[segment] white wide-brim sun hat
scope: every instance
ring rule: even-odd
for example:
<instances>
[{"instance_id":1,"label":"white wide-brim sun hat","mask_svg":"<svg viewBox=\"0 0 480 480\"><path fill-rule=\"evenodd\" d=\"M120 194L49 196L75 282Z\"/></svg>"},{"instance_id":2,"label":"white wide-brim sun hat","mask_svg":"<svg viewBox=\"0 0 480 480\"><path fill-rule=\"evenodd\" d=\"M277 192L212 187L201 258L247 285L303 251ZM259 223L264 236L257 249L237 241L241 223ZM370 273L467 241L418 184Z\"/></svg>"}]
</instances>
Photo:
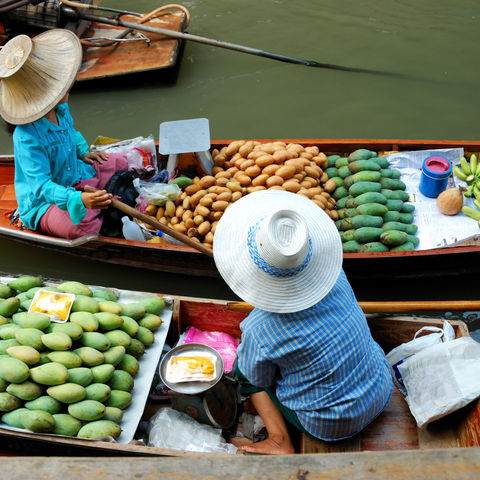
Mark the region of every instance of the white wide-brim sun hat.
<instances>
[{"instance_id":1,"label":"white wide-brim sun hat","mask_svg":"<svg viewBox=\"0 0 480 480\"><path fill-rule=\"evenodd\" d=\"M229 206L220 220L215 230L213 246L214 259L221 276L235 294L245 301L262 310L280 313L301 311L316 304L329 293L339 277L343 261L342 243L337 229L331 218L316 204L304 196L280 190L266 190L248 194Z\"/></svg>"},{"instance_id":2,"label":"white wide-brim sun hat","mask_svg":"<svg viewBox=\"0 0 480 480\"><path fill-rule=\"evenodd\" d=\"M16 125L31 123L43 117L56 106L69 90L74 82L82 61L82 48L79 39L73 32L63 29L52 29L31 38L26 35L18 35L5 44L0 52L0 115L9 123Z\"/></svg>"}]
</instances>

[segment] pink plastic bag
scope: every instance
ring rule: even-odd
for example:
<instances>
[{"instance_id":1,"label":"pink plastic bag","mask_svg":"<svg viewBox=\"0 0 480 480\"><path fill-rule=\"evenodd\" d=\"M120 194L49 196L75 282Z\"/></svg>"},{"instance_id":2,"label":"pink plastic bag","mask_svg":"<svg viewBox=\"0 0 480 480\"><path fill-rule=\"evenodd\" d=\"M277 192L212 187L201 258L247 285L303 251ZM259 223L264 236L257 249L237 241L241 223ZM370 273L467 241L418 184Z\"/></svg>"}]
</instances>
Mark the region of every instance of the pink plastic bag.
<instances>
[{"instance_id":1,"label":"pink plastic bag","mask_svg":"<svg viewBox=\"0 0 480 480\"><path fill-rule=\"evenodd\" d=\"M225 373L229 373L232 369L236 356L237 347L239 342L227 333L215 331L212 332L200 330L192 326L187 329L183 343L201 343L212 347L220 354L223 360Z\"/></svg>"}]
</instances>

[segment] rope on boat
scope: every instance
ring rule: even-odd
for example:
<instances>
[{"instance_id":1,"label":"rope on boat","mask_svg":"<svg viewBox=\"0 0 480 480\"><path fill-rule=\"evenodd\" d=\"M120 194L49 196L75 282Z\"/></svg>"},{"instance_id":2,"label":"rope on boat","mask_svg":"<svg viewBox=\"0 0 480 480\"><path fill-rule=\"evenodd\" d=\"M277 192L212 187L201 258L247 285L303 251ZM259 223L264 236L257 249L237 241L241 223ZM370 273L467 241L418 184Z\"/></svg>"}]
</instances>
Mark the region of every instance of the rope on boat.
<instances>
[{"instance_id":1,"label":"rope on boat","mask_svg":"<svg viewBox=\"0 0 480 480\"><path fill-rule=\"evenodd\" d=\"M190 14L187 8L179 4L168 4L157 8L149 13L140 16L140 25L160 16L168 13L168 10L176 9L182 11L185 15L185 27L188 27L190 20ZM133 31L132 29L127 29L121 33L118 37L111 39L105 43L100 44L96 41L92 39L81 39L81 43L86 46L102 47L109 46L121 41L127 35ZM62 3L70 7L87 9L96 7L91 5L79 3L74 1L66 0L58 0ZM20 0L12 0L16 2ZM132 12L128 12L129 15Z\"/></svg>"}]
</instances>

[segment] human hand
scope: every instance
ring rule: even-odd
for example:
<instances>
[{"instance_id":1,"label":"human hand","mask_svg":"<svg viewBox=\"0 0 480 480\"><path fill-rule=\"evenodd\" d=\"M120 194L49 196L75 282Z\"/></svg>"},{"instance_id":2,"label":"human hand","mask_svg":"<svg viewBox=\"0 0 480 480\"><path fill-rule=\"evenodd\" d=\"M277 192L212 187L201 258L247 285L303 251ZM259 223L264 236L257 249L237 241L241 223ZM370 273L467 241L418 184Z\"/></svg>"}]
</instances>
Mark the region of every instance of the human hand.
<instances>
[{"instance_id":1,"label":"human hand","mask_svg":"<svg viewBox=\"0 0 480 480\"><path fill-rule=\"evenodd\" d=\"M106 209L112 202L112 195L104 190L98 190L94 192L81 192L81 198L83 203L87 209Z\"/></svg>"},{"instance_id":2,"label":"human hand","mask_svg":"<svg viewBox=\"0 0 480 480\"><path fill-rule=\"evenodd\" d=\"M97 151L99 152L94 152L88 153L83 157L83 161L88 164L93 165L94 162L97 162L101 164L106 161L108 160L108 153L104 151Z\"/></svg>"}]
</instances>

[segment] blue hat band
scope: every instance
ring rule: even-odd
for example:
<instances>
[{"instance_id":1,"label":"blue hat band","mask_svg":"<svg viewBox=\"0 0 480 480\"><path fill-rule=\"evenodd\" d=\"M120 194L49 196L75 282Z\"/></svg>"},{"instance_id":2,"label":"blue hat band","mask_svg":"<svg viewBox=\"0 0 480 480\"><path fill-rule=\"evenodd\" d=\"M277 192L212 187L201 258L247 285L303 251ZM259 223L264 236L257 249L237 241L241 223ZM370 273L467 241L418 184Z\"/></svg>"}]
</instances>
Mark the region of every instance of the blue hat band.
<instances>
[{"instance_id":1,"label":"blue hat band","mask_svg":"<svg viewBox=\"0 0 480 480\"><path fill-rule=\"evenodd\" d=\"M309 249L306 257L302 263L296 267L288 269L281 269L270 264L263 259L257 249L256 238L257 230L262 218L256 224L249 228L247 239L248 249L250 257L257 267L269 275L275 277L280 278L291 277L297 275L306 268L310 261L312 256L312 243L309 238Z\"/></svg>"}]
</instances>

